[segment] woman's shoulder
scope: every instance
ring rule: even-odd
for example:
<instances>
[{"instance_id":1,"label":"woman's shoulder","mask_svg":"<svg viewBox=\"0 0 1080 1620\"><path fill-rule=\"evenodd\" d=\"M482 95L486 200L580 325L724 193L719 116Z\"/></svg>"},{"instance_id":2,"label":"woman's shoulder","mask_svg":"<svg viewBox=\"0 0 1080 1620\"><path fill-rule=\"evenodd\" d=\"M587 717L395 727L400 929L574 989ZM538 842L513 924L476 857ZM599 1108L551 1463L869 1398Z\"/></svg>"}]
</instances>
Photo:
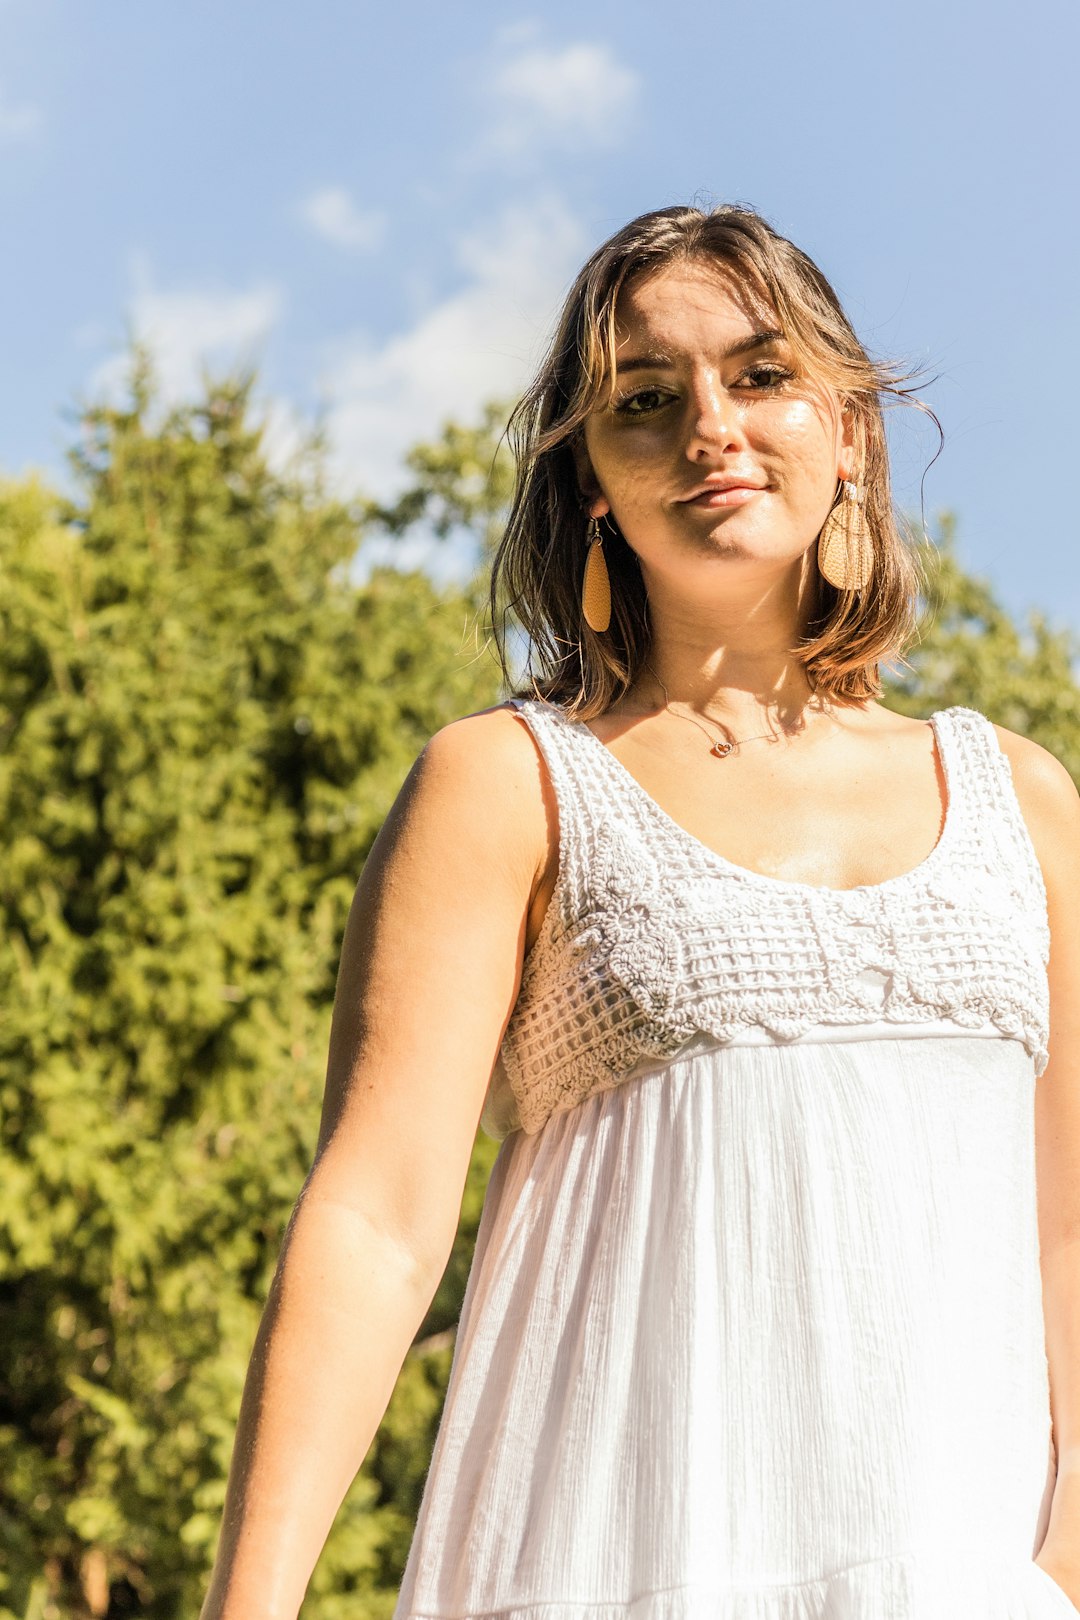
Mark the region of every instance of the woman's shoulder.
<instances>
[{"instance_id":1,"label":"woman's shoulder","mask_svg":"<svg viewBox=\"0 0 1080 1620\"><path fill-rule=\"evenodd\" d=\"M1070 787L1076 791L1072 776L1060 759L1049 749L1023 734L1014 731L990 720L1002 751L1006 754L1014 771L1014 779L1018 776L1027 781L1048 783L1053 794L1055 782L1059 791Z\"/></svg>"},{"instance_id":2,"label":"woman's shoulder","mask_svg":"<svg viewBox=\"0 0 1080 1620\"><path fill-rule=\"evenodd\" d=\"M1026 736L991 721L1003 754L1007 757L1015 792L1043 871L1048 890L1053 890L1059 879L1074 891L1080 872L1080 792L1070 771L1054 752Z\"/></svg>"},{"instance_id":3,"label":"woman's shoulder","mask_svg":"<svg viewBox=\"0 0 1080 1620\"><path fill-rule=\"evenodd\" d=\"M510 699L452 720L433 734L423 751L430 766L463 784L486 817L500 808L527 819L544 821L544 774L539 768L538 750L528 727L521 724L517 708Z\"/></svg>"},{"instance_id":4,"label":"woman's shoulder","mask_svg":"<svg viewBox=\"0 0 1080 1620\"><path fill-rule=\"evenodd\" d=\"M427 747L443 752L459 752L465 757L473 757L479 762L490 760L492 764L513 767L515 761L527 761L536 752L528 737L528 729L519 719L522 708L552 707L533 698L510 698L459 717L449 722L433 735Z\"/></svg>"},{"instance_id":5,"label":"woman's shoulder","mask_svg":"<svg viewBox=\"0 0 1080 1620\"><path fill-rule=\"evenodd\" d=\"M480 892L494 898L511 893L529 917L530 935L536 898L558 860L558 805L525 729L509 706L500 704L451 720L432 734L417 756L383 822L366 862L377 877L380 869L407 874L408 884L432 881L451 892L465 870Z\"/></svg>"},{"instance_id":6,"label":"woman's shoulder","mask_svg":"<svg viewBox=\"0 0 1080 1620\"><path fill-rule=\"evenodd\" d=\"M547 773L541 769L536 743L512 702L507 700L451 720L432 736L423 751L433 775L447 783L447 790L465 796L496 837L501 833L519 848L524 844L539 867L547 864L553 843L553 827L557 825L557 807Z\"/></svg>"}]
</instances>

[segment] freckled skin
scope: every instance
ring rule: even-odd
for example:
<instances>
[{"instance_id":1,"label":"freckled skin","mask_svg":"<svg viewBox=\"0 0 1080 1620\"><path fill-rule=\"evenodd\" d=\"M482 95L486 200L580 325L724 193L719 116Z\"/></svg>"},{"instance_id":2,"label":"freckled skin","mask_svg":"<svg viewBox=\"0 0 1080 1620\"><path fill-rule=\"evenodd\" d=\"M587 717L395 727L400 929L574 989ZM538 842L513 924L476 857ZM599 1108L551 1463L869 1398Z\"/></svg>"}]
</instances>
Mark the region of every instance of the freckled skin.
<instances>
[{"instance_id":1,"label":"freckled skin","mask_svg":"<svg viewBox=\"0 0 1080 1620\"><path fill-rule=\"evenodd\" d=\"M616 400L609 405L606 391L583 427L587 459L578 454L579 472L592 516L610 512L638 558L654 607L709 609L709 601L749 612L762 593L783 584L797 589L805 552L814 542L834 501L838 478L851 476L849 421L833 391L798 377L771 388L770 368L791 369L794 357L782 341L725 359L727 349L759 331L780 325L772 311L753 306L735 281L707 263L670 265L625 287L617 311L617 360L658 351L671 355L675 365L616 375ZM713 473L743 473L768 486L745 505L717 508L680 504L680 498ZM638 397L622 412L612 407L632 395Z\"/></svg>"}]
</instances>

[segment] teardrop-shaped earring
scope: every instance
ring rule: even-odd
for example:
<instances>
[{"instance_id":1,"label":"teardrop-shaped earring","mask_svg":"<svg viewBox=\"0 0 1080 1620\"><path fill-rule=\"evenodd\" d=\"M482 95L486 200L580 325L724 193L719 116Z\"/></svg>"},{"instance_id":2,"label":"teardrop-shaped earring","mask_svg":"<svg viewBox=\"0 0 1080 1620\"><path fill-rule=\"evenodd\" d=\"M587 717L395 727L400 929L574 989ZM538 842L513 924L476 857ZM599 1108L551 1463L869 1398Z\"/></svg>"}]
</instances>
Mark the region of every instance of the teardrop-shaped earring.
<instances>
[{"instance_id":1,"label":"teardrop-shaped earring","mask_svg":"<svg viewBox=\"0 0 1080 1620\"><path fill-rule=\"evenodd\" d=\"M582 611L586 622L593 631L599 633L607 630L610 623L611 611L611 599L610 578L602 547L602 538L598 518L592 517L589 522L588 537L588 550L582 585Z\"/></svg>"},{"instance_id":2,"label":"teardrop-shaped earring","mask_svg":"<svg viewBox=\"0 0 1080 1620\"><path fill-rule=\"evenodd\" d=\"M873 564L872 538L866 516L861 492L855 482L844 480L840 500L833 506L818 537L818 566L825 579L837 589L859 590L865 587L871 575Z\"/></svg>"}]
</instances>

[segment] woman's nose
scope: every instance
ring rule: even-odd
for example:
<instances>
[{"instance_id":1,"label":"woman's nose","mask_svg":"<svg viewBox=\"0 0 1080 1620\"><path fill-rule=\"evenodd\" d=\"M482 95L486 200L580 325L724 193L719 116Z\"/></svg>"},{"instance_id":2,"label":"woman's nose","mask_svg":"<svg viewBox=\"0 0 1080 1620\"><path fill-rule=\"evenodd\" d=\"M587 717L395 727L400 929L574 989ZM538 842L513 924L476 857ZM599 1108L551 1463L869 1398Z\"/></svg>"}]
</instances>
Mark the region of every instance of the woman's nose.
<instances>
[{"instance_id":1,"label":"woman's nose","mask_svg":"<svg viewBox=\"0 0 1080 1620\"><path fill-rule=\"evenodd\" d=\"M719 382L703 382L694 392L690 416L690 438L687 450L692 460L703 452L712 452L736 442L740 432L735 404L727 390Z\"/></svg>"}]
</instances>

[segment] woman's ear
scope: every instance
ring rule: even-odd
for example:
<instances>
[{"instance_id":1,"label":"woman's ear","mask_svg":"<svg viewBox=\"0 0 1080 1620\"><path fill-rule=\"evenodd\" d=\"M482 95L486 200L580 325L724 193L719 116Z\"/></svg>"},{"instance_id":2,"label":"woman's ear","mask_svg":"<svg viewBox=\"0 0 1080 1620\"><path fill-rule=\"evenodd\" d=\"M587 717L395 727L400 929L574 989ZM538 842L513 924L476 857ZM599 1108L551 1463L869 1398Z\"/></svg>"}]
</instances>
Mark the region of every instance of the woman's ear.
<instances>
[{"instance_id":1,"label":"woman's ear","mask_svg":"<svg viewBox=\"0 0 1080 1620\"><path fill-rule=\"evenodd\" d=\"M852 401L847 400L843 403L838 430L837 469L838 478L845 481L852 480L858 464L859 434L856 410Z\"/></svg>"},{"instance_id":2,"label":"woman's ear","mask_svg":"<svg viewBox=\"0 0 1080 1620\"><path fill-rule=\"evenodd\" d=\"M585 443L583 433L579 430L571 439L571 446L580 494L590 517L601 517L610 512L610 505L600 488L595 476Z\"/></svg>"}]
</instances>

